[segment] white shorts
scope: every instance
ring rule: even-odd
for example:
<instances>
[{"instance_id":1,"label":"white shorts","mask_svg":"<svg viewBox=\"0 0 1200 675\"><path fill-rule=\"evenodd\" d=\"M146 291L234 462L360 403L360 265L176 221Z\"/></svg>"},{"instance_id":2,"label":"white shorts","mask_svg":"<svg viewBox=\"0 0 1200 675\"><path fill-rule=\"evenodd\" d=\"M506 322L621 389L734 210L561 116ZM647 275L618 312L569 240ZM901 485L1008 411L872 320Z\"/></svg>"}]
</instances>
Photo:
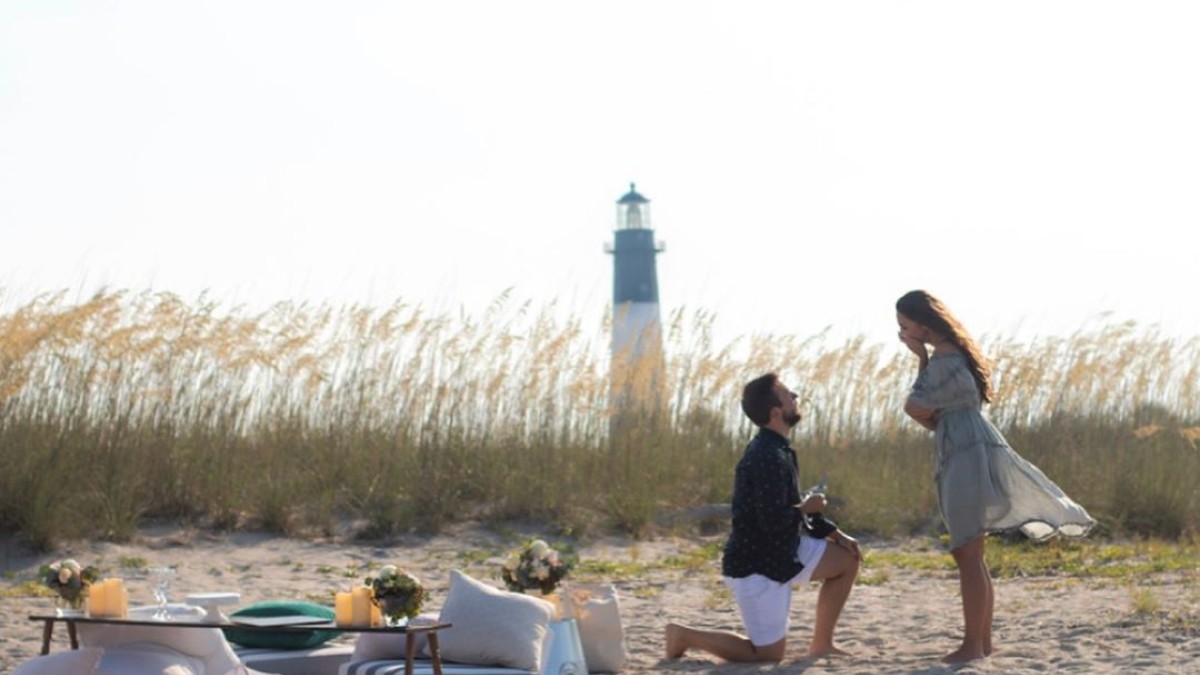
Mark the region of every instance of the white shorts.
<instances>
[{"instance_id":1,"label":"white shorts","mask_svg":"<svg viewBox=\"0 0 1200 675\"><path fill-rule=\"evenodd\" d=\"M777 642L785 637L788 629L792 586L809 582L827 547L827 541L801 535L796 557L804 566L800 573L784 584L762 575L755 574L742 578L725 577L724 582L730 589L738 606L748 638L756 647L766 646Z\"/></svg>"}]
</instances>

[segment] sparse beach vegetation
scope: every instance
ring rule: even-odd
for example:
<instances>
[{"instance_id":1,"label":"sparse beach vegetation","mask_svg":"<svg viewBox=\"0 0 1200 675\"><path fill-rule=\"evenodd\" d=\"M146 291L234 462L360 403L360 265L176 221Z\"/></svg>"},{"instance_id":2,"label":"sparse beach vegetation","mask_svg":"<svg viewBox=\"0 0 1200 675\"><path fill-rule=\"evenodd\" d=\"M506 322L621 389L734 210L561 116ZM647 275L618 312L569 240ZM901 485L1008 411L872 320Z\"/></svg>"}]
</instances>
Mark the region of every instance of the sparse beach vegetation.
<instances>
[{"instance_id":1,"label":"sparse beach vegetation","mask_svg":"<svg viewBox=\"0 0 1200 675\"><path fill-rule=\"evenodd\" d=\"M565 535L606 527L639 535L662 514L728 500L733 467L750 431L735 403L745 379L775 368L804 394L806 419L795 435L805 480L829 473L833 517L851 531L885 536L938 533L929 434L904 419L901 407L915 372L900 350L857 338L835 343L827 335L749 335L730 344L714 344L711 313L676 311L664 323L666 359L649 395L659 402L613 434L605 320L564 319L554 306L538 307L503 296L480 315L434 311L400 302L386 308L336 307L283 303L257 314L202 298L190 303L167 293L102 292L79 303L54 293L0 313L0 531L19 534L36 549L68 537L126 540L147 522L186 522L226 529L257 528L294 535L336 533L351 523L360 538L437 529L452 521L534 519ZM1187 538L1200 530L1200 338L1182 341L1124 322L1023 343L984 335L983 348L994 359L998 400L988 413L1022 455L1034 462L1097 518L1099 539ZM1063 567L1075 549L1057 547Z\"/></svg>"}]
</instances>

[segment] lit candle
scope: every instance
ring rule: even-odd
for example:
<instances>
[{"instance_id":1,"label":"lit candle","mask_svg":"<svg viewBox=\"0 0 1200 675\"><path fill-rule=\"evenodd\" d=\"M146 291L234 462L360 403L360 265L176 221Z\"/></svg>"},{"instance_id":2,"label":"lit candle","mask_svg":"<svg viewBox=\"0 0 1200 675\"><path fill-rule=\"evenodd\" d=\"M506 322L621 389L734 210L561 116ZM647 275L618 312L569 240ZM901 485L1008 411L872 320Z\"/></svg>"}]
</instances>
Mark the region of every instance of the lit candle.
<instances>
[{"instance_id":1,"label":"lit candle","mask_svg":"<svg viewBox=\"0 0 1200 675\"><path fill-rule=\"evenodd\" d=\"M117 618L128 618L128 592L121 578L114 578L109 580L111 585L109 586L107 600L107 607L110 615Z\"/></svg>"},{"instance_id":2,"label":"lit candle","mask_svg":"<svg viewBox=\"0 0 1200 675\"><path fill-rule=\"evenodd\" d=\"M372 591L369 587L363 586L352 588L352 625L357 626L369 626L371 618L370 612Z\"/></svg>"},{"instance_id":3,"label":"lit candle","mask_svg":"<svg viewBox=\"0 0 1200 675\"><path fill-rule=\"evenodd\" d=\"M99 617L105 617L110 613L109 604L109 592L112 587L110 580L105 579L92 583L88 595L88 608L90 616Z\"/></svg>"},{"instance_id":4,"label":"lit candle","mask_svg":"<svg viewBox=\"0 0 1200 675\"><path fill-rule=\"evenodd\" d=\"M340 626L347 626L352 625L353 614L352 613L352 594L349 592L337 592L335 595L335 607L336 623Z\"/></svg>"}]
</instances>

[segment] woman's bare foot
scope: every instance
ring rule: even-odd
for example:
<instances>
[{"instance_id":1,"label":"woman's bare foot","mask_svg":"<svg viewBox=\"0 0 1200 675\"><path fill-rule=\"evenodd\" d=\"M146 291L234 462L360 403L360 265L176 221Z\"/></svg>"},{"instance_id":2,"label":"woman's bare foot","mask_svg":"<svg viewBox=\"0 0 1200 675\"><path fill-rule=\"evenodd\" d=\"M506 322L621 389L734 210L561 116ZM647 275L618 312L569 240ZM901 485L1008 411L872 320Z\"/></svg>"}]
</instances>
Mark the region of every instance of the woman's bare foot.
<instances>
[{"instance_id":1,"label":"woman's bare foot","mask_svg":"<svg viewBox=\"0 0 1200 675\"><path fill-rule=\"evenodd\" d=\"M808 648L807 657L832 656L851 656L850 653L831 645L819 646L813 645Z\"/></svg>"},{"instance_id":2,"label":"woman's bare foot","mask_svg":"<svg viewBox=\"0 0 1200 675\"><path fill-rule=\"evenodd\" d=\"M984 658L986 655L980 650L969 650L964 646L942 657L942 661L948 663L963 663Z\"/></svg>"},{"instance_id":3,"label":"woman's bare foot","mask_svg":"<svg viewBox=\"0 0 1200 675\"><path fill-rule=\"evenodd\" d=\"M682 657L686 651L686 647L682 643L682 634L683 628L677 624L667 623L665 631L665 650L667 659L677 659Z\"/></svg>"}]
</instances>

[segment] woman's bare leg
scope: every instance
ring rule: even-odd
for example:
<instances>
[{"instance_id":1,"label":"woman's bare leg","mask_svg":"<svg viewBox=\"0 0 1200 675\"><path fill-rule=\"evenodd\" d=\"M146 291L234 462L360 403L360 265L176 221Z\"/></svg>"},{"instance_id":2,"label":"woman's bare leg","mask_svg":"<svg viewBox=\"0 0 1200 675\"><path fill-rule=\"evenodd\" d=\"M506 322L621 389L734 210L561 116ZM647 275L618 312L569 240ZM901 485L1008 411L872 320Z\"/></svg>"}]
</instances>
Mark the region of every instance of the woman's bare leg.
<instances>
[{"instance_id":1,"label":"woman's bare leg","mask_svg":"<svg viewBox=\"0 0 1200 675\"><path fill-rule=\"evenodd\" d=\"M696 629L668 622L665 632L666 659L676 659L681 657L690 649L699 649L731 662L779 662L785 654L786 637L772 644L756 647L747 637L731 632Z\"/></svg>"},{"instance_id":2,"label":"woman's bare leg","mask_svg":"<svg viewBox=\"0 0 1200 675\"><path fill-rule=\"evenodd\" d=\"M964 638L960 647L942 658L948 662L963 662L982 658L986 655L984 649L985 625L988 615L990 579L983 558L984 536L980 536L951 552L959 569L964 621Z\"/></svg>"},{"instance_id":3,"label":"woman's bare leg","mask_svg":"<svg viewBox=\"0 0 1200 675\"><path fill-rule=\"evenodd\" d=\"M985 607L985 618L983 626L983 647L984 655L987 656L993 652L992 635L992 629L994 617L994 607L995 603L994 590L994 585L990 574L990 570L987 565L985 556L981 554L981 560L987 593Z\"/></svg>"}]
</instances>

